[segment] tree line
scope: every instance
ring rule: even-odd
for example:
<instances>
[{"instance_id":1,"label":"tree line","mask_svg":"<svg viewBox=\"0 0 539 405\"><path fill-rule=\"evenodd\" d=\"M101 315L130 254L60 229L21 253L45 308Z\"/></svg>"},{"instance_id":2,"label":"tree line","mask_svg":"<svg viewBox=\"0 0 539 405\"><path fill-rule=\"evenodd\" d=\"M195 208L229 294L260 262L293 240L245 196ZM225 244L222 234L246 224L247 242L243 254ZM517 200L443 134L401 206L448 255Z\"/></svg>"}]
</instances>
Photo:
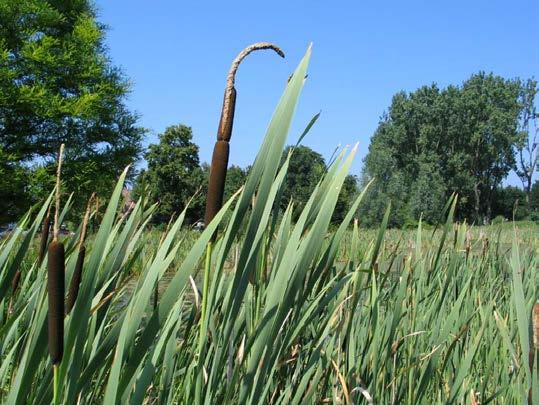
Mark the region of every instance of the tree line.
<instances>
[{"instance_id":1,"label":"tree line","mask_svg":"<svg viewBox=\"0 0 539 405\"><path fill-rule=\"evenodd\" d=\"M383 115L371 141L362 174L363 182L375 180L361 213L367 223L378 224L383 214L382 207L390 200L394 203L390 221L394 227L416 222L421 217L428 222L437 221L445 203L454 192L459 196L457 214L460 219L478 224L487 223L496 216L501 215L512 219L512 210L518 201L520 209L515 214L521 218L531 215L537 219L537 182L533 183L533 176L538 166L537 115L534 102L538 87L535 80L506 79L495 75L482 72L473 75L460 86L451 85L441 90L436 84L424 86L410 93L400 92L395 95L387 112ZM523 190L512 187L503 188L502 182L514 169L523 183Z\"/></svg>"},{"instance_id":2,"label":"tree line","mask_svg":"<svg viewBox=\"0 0 539 405\"><path fill-rule=\"evenodd\" d=\"M189 202L188 218L192 222L202 218L209 166L199 160L199 148L192 140L192 129L185 125L172 125L161 134L157 142L144 150L142 143L148 131L139 125L138 114L128 109L125 102L130 90L130 81L111 61L104 43L106 27L98 22L92 1L27 0L0 2L0 224L17 220L31 206L43 200L53 188L55 163L60 144L67 144L63 172L63 189L75 194L73 214L82 211L91 192L105 199L126 164L137 165L143 157L148 165L143 171L131 170L129 179L134 194L160 201L156 222L165 222ZM477 223L487 222L496 216L525 218L537 216L539 186L533 177L537 169L537 114L535 108L536 80L505 79L491 74L477 73L461 85L441 89L433 84L410 93L400 92L396 94L373 136L360 178L347 176L333 219L338 220L344 216L352 200L367 182L374 179L358 215L361 225L374 226L378 224L388 202L392 202L391 226L403 226L416 222L420 217L427 222L436 222L450 194L459 193L458 216ZM328 165L322 156L304 145L294 149L281 203L283 210L291 202L298 213ZM237 190L246 178L249 168L232 167L228 170L225 199ZM515 170L523 184L522 188L500 186L510 170Z\"/></svg>"}]
</instances>

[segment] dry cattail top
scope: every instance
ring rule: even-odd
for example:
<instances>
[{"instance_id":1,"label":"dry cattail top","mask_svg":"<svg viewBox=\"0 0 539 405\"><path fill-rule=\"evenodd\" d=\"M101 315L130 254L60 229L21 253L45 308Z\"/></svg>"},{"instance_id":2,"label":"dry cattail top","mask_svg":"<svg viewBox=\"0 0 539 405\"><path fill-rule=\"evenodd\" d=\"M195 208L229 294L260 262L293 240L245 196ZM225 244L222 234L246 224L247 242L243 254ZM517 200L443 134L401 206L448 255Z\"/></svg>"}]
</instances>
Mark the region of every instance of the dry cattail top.
<instances>
[{"instance_id":1,"label":"dry cattail top","mask_svg":"<svg viewBox=\"0 0 539 405\"><path fill-rule=\"evenodd\" d=\"M231 136L234 117L236 98L236 91L234 87L235 81L235 76L238 68L243 59L252 52L257 50L270 49L274 51L283 58L284 56L283 51L275 45L267 42L260 42L249 46L239 53L233 62L227 77L227 81L219 125L217 133L217 141L214 148L210 170L210 176L209 180L204 221L207 226L222 207L223 197L227 171L229 154L229 143Z\"/></svg>"},{"instance_id":2,"label":"dry cattail top","mask_svg":"<svg viewBox=\"0 0 539 405\"><path fill-rule=\"evenodd\" d=\"M55 212L53 234L53 241L57 242L59 234L59 217L60 195L60 189L61 169L65 145L61 143L59 154L56 178L55 204Z\"/></svg>"},{"instance_id":3,"label":"dry cattail top","mask_svg":"<svg viewBox=\"0 0 539 405\"><path fill-rule=\"evenodd\" d=\"M284 52L277 46L268 42L260 42L251 45L242 50L234 60L228 73L226 86L219 132L221 134L225 134L224 129L231 118L232 102L232 95L235 83L235 76L240 64L245 57L254 51L269 49L273 50L280 56L284 58L285 56ZM229 141L229 139L219 139L222 140Z\"/></svg>"}]
</instances>

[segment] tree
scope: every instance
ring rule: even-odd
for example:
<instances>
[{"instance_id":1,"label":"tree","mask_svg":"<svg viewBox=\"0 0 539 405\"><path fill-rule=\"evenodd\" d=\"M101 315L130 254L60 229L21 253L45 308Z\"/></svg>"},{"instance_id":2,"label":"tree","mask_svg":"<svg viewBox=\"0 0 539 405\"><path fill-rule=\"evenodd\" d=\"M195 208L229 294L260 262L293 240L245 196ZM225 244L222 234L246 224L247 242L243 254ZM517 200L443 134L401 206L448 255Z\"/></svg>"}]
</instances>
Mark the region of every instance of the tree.
<instances>
[{"instance_id":1,"label":"tree","mask_svg":"<svg viewBox=\"0 0 539 405\"><path fill-rule=\"evenodd\" d=\"M156 199L159 203L156 215L153 220L158 223L167 223L173 214L179 214L198 191L197 198L191 201L186 217L188 222L193 222L203 217L204 202L201 187L207 186L207 180L202 169L199 165L198 146L192 142L192 131L190 127L183 125L177 125L166 128L165 132L159 135L159 143L150 145L145 156L148 167L138 182L146 185L150 198ZM142 188L139 184L138 189Z\"/></svg>"},{"instance_id":2,"label":"tree","mask_svg":"<svg viewBox=\"0 0 539 405\"><path fill-rule=\"evenodd\" d=\"M441 209L453 192L459 193L458 215L471 221L482 222L489 219L492 213L492 204L497 188L515 164L514 149L519 139L517 124L522 105L519 98L523 87L519 80L507 80L493 74L477 73L460 86L450 86L440 90L436 85L424 86L411 93L399 92L393 98L388 113L383 116L369 146L369 151L364 161L363 180L376 179L370 194L374 196L377 205L370 204L362 209L374 209L382 212L388 201L392 200L393 208L390 224L400 226L408 219L417 220L421 214L428 221L435 221ZM373 215L368 214L364 217L379 221L381 214Z\"/></svg>"},{"instance_id":3,"label":"tree","mask_svg":"<svg viewBox=\"0 0 539 405\"><path fill-rule=\"evenodd\" d=\"M247 178L247 170L240 167L236 165L233 165L228 168L227 173L224 192L224 202L231 198L234 193L241 187L244 185Z\"/></svg>"},{"instance_id":4,"label":"tree","mask_svg":"<svg viewBox=\"0 0 539 405\"><path fill-rule=\"evenodd\" d=\"M358 193L358 180L356 176L350 174L346 176L338 198L332 218L332 222L336 224L340 224L348 213L354 199Z\"/></svg>"},{"instance_id":5,"label":"tree","mask_svg":"<svg viewBox=\"0 0 539 405\"><path fill-rule=\"evenodd\" d=\"M306 146L299 146L295 147L289 146L285 148L282 157L283 163L290 151L293 150L285 180L285 184L281 203L281 207L285 210L291 200L294 204L296 214L300 213L306 203L314 190L315 186L320 180L326 169L324 158L318 153Z\"/></svg>"},{"instance_id":6,"label":"tree","mask_svg":"<svg viewBox=\"0 0 539 405\"><path fill-rule=\"evenodd\" d=\"M528 214L528 208L526 202L526 192L519 188L514 186L508 186L504 188L499 188L496 192L496 197L493 206L493 216L502 216L508 220L523 220Z\"/></svg>"},{"instance_id":7,"label":"tree","mask_svg":"<svg viewBox=\"0 0 539 405\"><path fill-rule=\"evenodd\" d=\"M21 207L28 207L29 203L27 200L27 185L29 182L29 171L24 166L17 162L12 160L10 156L6 154L0 148L0 194L3 196L0 199L0 224L12 222L17 220L21 213Z\"/></svg>"},{"instance_id":8,"label":"tree","mask_svg":"<svg viewBox=\"0 0 539 405\"><path fill-rule=\"evenodd\" d=\"M137 124L137 116L127 110L124 103L130 85L119 69L112 66L104 45L104 26L96 22L95 13L89 0L64 1L56 0L20 0L0 2L0 148L3 154L10 156L10 164L28 167L37 164L44 168L54 163L61 143L67 144L63 179L68 190L77 192L76 203L86 204L86 197L94 191L108 194L117 177L126 165L137 161L141 151L141 138L144 132ZM10 189L1 189L2 195L11 198ZM27 196L27 206L35 196Z\"/></svg>"},{"instance_id":9,"label":"tree","mask_svg":"<svg viewBox=\"0 0 539 405\"><path fill-rule=\"evenodd\" d=\"M536 180L531 188L529 195L529 204L530 210L534 211L539 213L539 180Z\"/></svg>"},{"instance_id":10,"label":"tree","mask_svg":"<svg viewBox=\"0 0 539 405\"><path fill-rule=\"evenodd\" d=\"M520 100L522 107L520 117L519 140L516 146L517 156L518 156L517 163L515 170L521 181L528 198L533 182L533 176L539 164L539 145L538 141L539 129L537 122L539 115L536 110L535 105L535 97L538 91L537 81L533 80L528 80L522 87L520 95Z\"/></svg>"}]
</instances>

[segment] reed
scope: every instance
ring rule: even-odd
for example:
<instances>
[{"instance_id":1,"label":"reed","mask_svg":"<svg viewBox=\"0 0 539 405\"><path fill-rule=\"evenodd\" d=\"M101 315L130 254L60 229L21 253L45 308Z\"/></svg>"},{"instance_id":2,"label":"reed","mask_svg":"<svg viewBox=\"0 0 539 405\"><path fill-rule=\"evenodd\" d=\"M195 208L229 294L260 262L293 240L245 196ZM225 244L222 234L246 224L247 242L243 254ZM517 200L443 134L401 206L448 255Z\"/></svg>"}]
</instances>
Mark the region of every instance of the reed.
<instances>
[{"instance_id":1,"label":"reed","mask_svg":"<svg viewBox=\"0 0 539 405\"><path fill-rule=\"evenodd\" d=\"M55 209L53 229L53 239L48 248L48 262L47 264L48 276L48 343L50 360L53 366L53 403L57 404L59 384L58 369L63 357L64 341L64 310L65 288L65 250L64 245L59 239L59 234L60 226L59 222L61 170L64 148L62 143L59 153L56 177L55 204Z\"/></svg>"}]
</instances>

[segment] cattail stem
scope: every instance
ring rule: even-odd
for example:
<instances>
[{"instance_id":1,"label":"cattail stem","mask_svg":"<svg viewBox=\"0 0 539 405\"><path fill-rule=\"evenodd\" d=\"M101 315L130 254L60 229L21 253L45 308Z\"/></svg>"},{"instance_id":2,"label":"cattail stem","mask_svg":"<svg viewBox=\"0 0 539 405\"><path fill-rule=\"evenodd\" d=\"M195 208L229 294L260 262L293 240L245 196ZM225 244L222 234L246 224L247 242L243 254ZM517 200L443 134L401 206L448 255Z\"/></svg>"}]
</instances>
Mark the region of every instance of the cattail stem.
<instances>
[{"instance_id":1,"label":"cattail stem","mask_svg":"<svg viewBox=\"0 0 539 405\"><path fill-rule=\"evenodd\" d=\"M46 216L43 223L42 228L40 244L39 256L38 263L40 266L43 261L47 248L49 236L50 224L50 206Z\"/></svg>"},{"instance_id":2,"label":"cattail stem","mask_svg":"<svg viewBox=\"0 0 539 405\"><path fill-rule=\"evenodd\" d=\"M56 176L56 182L55 205L55 214L54 218L53 239L54 241L58 241L60 223L59 225L59 218L60 196L60 189L61 169L63 157L64 147L65 147L63 143L60 148L57 171Z\"/></svg>"},{"instance_id":3,"label":"cattail stem","mask_svg":"<svg viewBox=\"0 0 539 405\"><path fill-rule=\"evenodd\" d=\"M64 292L65 288L64 283L65 267L65 252L63 243L54 240L50 245L48 251L48 327L49 349L50 358L53 365L60 363L63 355L63 334L64 302Z\"/></svg>"},{"instance_id":4,"label":"cattail stem","mask_svg":"<svg viewBox=\"0 0 539 405\"><path fill-rule=\"evenodd\" d=\"M60 181L61 168L64 145L62 144L59 155L56 182L55 217L53 240L48 249L48 317L48 339L49 353L53 366L57 366L61 362L63 354L64 318L65 262L65 254L64 245L58 240L59 232ZM54 384L56 388L56 373Z\"/></svg>"},{"instance_id":5,"label":"cattail stem","mask_svg":"<svg viewBox=\"0 0 539 405\"><path fill-rule=\"evenodd\" d=\"M53 403L54 405L58 404L59 379L58 376L59 367L57 364L53 365Z\"/></svg>"}]
</instances>

